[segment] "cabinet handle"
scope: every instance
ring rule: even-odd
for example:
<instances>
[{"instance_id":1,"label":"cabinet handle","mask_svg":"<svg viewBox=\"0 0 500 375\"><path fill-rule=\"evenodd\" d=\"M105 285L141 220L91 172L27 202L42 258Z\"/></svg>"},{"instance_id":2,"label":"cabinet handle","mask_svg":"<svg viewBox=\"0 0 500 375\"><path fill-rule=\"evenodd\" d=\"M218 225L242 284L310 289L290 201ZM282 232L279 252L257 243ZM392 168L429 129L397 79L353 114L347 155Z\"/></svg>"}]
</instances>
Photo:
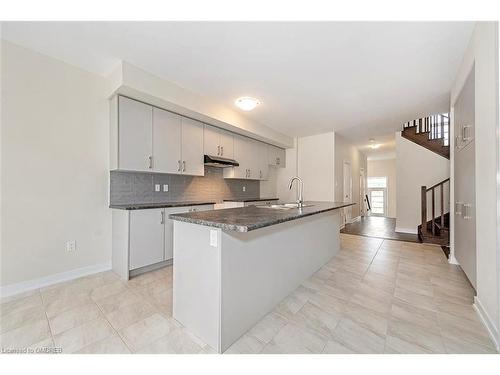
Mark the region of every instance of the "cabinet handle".
<instances>
[{"instance_id":1,"label":"cabinet handle","mask_svg":"<svg viewBox=\"0 0 500 375\"><path fill-rule=\"evenodd\" d=\"M223 156L223 146L220 146L221 154L220 156Z\"/></svg>"},{"instance_id":2,"label":"cabinet handle","mask_svg":"<svg viewBox=\"0 0 500 375\"><path fill-rule=\"evenodd\" d=\"M148 163L148 168L151 169L152 169L153 160L151 159L153 159L152 156L149 156L148 159L149 165Z\"/></svg>"},{"instance_id":3,"label":"cabinet handle","mask_svg":"<svg viewBox=\"0 0 500 375\"><path fill-rule=\"evenodd\" d=\"M183 161L182 164L182 171L185 172L186 170L186 161Z\"/></svg>"},{"instance_id":4,"label":"cabinet handle","mask_svg":"<svg viewBox=\"0 0 500 375\"><path fill-rule=\"evenodd\" d=\"M458 215L462 215L462 210L463 204L464 203L456 201L458 202L455 202L455 215L460 216Z\"/></svg>"},{"instance_id":5,"label":"cabinet handle","mask_svg":"<svg viewBox=\"0 0 500 375\"><path fill-rule=\"evenodd\" d=\"M217 154L219 157L221 155L221 151L219 150L221 150L221 146L219 144Z\"/></svg>"},{"instance_id":6,"label":"cabinet handle","mask_svg":"<svg viewBox=\"0 0 500 375\"><path fill-rule=\"evenodd\" d=\"M262 171L259 171L259 174L261 180L262 178Z\"/></svg>"},{"instance_id":7,"label":"cabinet handle","mask_svg":"<svg viewBox=\"0 0 500 375\"><path fill-rule=\"evenodd\" d=\"M463 204L463 219L466 220L470 220L472 218L471 213L471 204Z\"/></svg>"},{"instance_id":8,"label":"cabinet handle","mask_svg":"<svg viewBox=\"0 0 500 375\"><path fill-rule=\"evenodd\" d=\"M178 167L177 171L179 171L180 173L181 169L181 160L178 160Z\"/></svg>"},{"instance_id":9,"label":"cabinet handle","mask_svg":"<svg viewBox=\"0 0 500 375\"><path fill-rule=\"evenodd\" d=\"M276 164L279 165L280 165L280 159L278 156L276 159Z\"/></svg>"},{"instance_id":10,"label":"cabinet handle","mask_svg":"<svg viewBox=\"0 0 500 375\"><path fill-rule=\"evenodd\" d=\"M162 209L161 214L161 219L160 224L164 224L165 220L164 212Z\"/></svg>"},{"instance_id":11,"label":"cabinet handle","mask_svg":"<svg viewBox=\"0 0 500 375\"><path fill-rule=\"evenodd\" d=\"M469 141L470 139L470 126L466 125L465 124L462 128L462 139L465 141Z\"/></svg>"}]
</instances>

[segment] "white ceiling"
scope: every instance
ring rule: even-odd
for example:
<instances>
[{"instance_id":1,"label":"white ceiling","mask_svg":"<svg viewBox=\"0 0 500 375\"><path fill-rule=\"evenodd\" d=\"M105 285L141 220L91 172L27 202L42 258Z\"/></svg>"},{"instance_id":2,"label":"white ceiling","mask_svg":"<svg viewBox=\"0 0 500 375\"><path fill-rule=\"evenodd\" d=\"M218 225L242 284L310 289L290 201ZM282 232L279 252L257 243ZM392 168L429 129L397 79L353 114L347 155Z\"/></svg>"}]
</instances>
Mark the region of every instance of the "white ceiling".
<instances>
[{"instance_id":1,"label":"white ceiling","mask_svg":"<svg viewBox=\"0 0 500 375\"><path fill-rule=\"evenodd\" d=\"M309 135L334 129L347 138L366 143L368 138L395 132L406 121L423 115L447 110L451 85L457 71L474 24L470 22L275 22L265 23L206 22L3 22L2 38L102 75L107 75L121 59L197 93L211 97L231 107L236 97L247 95L261 99L262 105L246 115L251 119L292 136Z\"/></svg>"},{"instance_id":2,"label":"white ceiling","mask_svg":"<svg viewBox=\"0 0 500 375\"><path fill-rule=\"evenodd\" d=\"M392 159L396 157L395 140L395 133L393 132L388 134L380 135L373 137L374 141L373 143L369 142L369 138L362 138L354 141L354 145L362 152L366 155L368 160L379 160ZM374 150L370 146L373 144L380 146Z\"/></svg>"}]
</instances>

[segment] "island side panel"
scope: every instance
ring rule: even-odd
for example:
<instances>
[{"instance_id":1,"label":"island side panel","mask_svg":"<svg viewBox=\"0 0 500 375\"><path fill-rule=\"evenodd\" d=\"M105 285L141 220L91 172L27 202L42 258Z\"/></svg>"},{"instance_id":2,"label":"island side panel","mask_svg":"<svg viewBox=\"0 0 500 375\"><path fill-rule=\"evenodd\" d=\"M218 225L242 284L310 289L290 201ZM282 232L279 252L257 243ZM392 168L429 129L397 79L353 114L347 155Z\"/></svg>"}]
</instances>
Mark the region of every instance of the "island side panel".
<instances>
[{"instance_id":1,"label":"island side panel","mask_svg":"<svg viewBox=\"0 0 500 375\"><path fill-rule=\"evenodd\" d=\"M221 265L222 278L221 345L223 351L254 325L288 295L332 258L340 249L339 233L340 221L339 209L260 229L246 233L222 232Z\"/></svg>"},{"instance_id":2,"label":"island side panel","mask_svg":"<svg viewBox=\"0 0 500 375\"><path fill-rule=\"evenodd\" d=\"M173 256L173 317L195 334L214 349L220 352L220 256L221 233L219 229L178 221L174 221ZM210 246L210 231L215 231L217 238L217 243L216 247Z\"/></svg>"}]
</instances>

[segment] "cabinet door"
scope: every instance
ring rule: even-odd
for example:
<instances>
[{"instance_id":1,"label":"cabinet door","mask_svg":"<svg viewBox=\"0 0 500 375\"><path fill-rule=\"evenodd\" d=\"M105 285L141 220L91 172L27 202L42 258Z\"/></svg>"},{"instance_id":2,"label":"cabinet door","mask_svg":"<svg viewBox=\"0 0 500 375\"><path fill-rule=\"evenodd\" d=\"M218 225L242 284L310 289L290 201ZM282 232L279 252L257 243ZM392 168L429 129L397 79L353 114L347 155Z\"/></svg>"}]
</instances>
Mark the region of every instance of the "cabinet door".
<instances>
[{"instance_id":1,"label":"cabinet door","mask_svg":"<svg viewBox=\"0 0 500 375\"><path fill-rule=\"evenodd\" d=\"M208 125L204 125L204 154L214 156L221 156L220 134L218 130L214 127Z\"/></svg>"},{"instance_id":2,"label":"cabinet door","mask_svg":"<svg viewBox=\"0 0 500 375\"><path fill-rule=\"evenodd\" d=\"M268 165L267 144L260 142L259 143L259 148L257 158L258 156L259 164L259 179L262 180L267 180L268 176L268 171L269 167Z\"/></svg>"},{"instance_id":3,"label":"cabinet door","mask_svg":"<svg viewBox=\"0 0 500 375\"><path fill-rule=\"evenodd\" d=\"M181 173L180 169L181 163L181 116L158 108L153 108L153 170L156 172L176 174Z\"/></svg>"},{"instance_id":4,"label":"cabinet door","mask_svg":"<svg viewBox=\"0 0 500 375\"><path fill-rule=\"evenodd\" d=\"M204 175L203 130L203 124L197 121L182 117L182 140L181 145L182 163L182 171L184 174L202 176Z\"/></svg>"},{"instance_id":5,"label":"cabinet door","mask_svg":"<svg viewBox=\"0 0 500 375\"><path fill-rule=\"evenodd\" d=\"M286 152L285 150L280 148L276 148L276 164L278 167L285 168L286 166Z\"/></svg>"},{"instance_id":6,"label":"cabinet door","mask_svg":"<svg viewBox=\"0 0 500 375\"><path fill-rule=\"evenodd\" d=\"M276 166L277 160L277 147L270 145L268 145L267 156L268 154L268 165L275 166Z\"/></svg>"},{"instance_id":7,"label":"cabinet door","mask_svg":"<svg viewBox=\"0 0 500 375\"><path fill-rule=\"evenodd\" d=\"M176 207L174 208L165 208L165 237L164 256L165 260L172 259L173 255L173 220L169 219L169 214L183 213L188 212L190 207Z\"/></svg>"},{"instance_id":8,"label":"cabinet door","mask_svg":"<svg viewBox=\"0 0 500 375\"><path fill-rule=\"evenodd\" d=\"M118 140L118 168L122 170L145 171L152 171L152 107L143 103L120 96L118 100L119 121Z\"/></svg>"},{"instance_id":9,"label":"cabinet door","mask_svg":"<svg viewBox=\"0 0 500 375\"><path fill-rule=\"evenodd\" d=\"M256 141L252 139L247 139L247 149L248 165L249 173L248 178L254 180L261 180L261 159L260 154L261 150L260 146L261 142Z\"/></svg>"},{"instance_id":10,"label":"cabinet door","mask_svg":"<svg viewBox=\"0 0 500 375\"><path fill-rule=\"evenodd\" d=\"M221 148L221 152L220 156L224 157L225 158L233 159L234 157L234 145L233 134L229 132L222 130L220 130L220 141L219 143Z\"/></svg>"},{"instance_id":11,"label":"cabinet door","mask_svg":"<svg viewBox=\"0 0 500 375\"><path fill-rule=\"evenodd\" d=\"M247 172L249 168L248 157L249 150L248 149L248 143L247 138L242 136L236 135L234 137L234 159L239 163L238 167L232 167L232 173L231 178L247 178Z\"/></svg>"},{"instance_id":12,"label":"cabinet door","mask_svg":"<svg viewBox=\"0 0 500 375\"><path fill-rule=\"evenodd\" d=\"M163 209L145 209L143 210L134 210L130 212L130 233L129 252L130 262L129 266L130 270L139 268L157 263L164 260L164 222Z\"/></svg>"}]
</instances>

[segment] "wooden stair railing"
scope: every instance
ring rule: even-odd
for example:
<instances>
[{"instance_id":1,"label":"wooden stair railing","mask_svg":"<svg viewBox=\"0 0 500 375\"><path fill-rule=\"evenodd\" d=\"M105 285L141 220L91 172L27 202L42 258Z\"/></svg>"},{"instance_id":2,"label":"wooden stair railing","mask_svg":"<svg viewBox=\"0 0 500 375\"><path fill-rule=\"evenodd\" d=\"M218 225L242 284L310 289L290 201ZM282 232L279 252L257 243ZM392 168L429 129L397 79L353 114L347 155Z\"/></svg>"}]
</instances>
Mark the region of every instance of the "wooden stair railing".
<instances>
[{"instance_id":1,"label":"wooden stair railing","mask_svg":"<svg viewBox=\"0 0 500 375\"><path fill-rule=\"evenodd\" d=\"M436 229L440 230L439 231L439 235L441 234L442 230L445 226L445 206L444 187L446 183L449 183L450 178L448 178L428 188L425 186L421 186L421 229L422 235L427 229L428 218L427 205L427 193L431 191L431 232L433 236L437 236ZM439 200L440 206L439 225L437 225L436 220L436 201L435 192L439 187Z\"/></svg>"}]
</instances>

